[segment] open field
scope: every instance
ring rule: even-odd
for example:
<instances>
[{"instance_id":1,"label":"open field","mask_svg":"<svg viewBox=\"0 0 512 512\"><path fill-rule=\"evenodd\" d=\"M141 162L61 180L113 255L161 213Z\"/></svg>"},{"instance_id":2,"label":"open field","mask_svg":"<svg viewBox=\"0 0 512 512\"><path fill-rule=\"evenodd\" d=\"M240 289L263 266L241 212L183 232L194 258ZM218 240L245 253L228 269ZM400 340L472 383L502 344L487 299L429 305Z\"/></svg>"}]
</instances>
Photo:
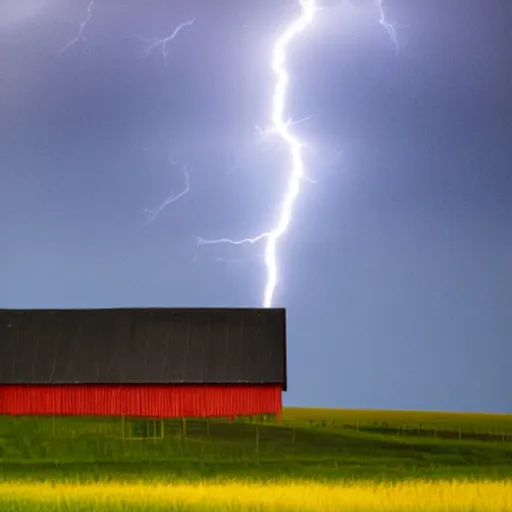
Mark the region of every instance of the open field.
<instances>
[{"instance_id":1,"label":"open field","mask_svg":"<svg viewBox=\"0 0 512 512\"><path fill-rule=\"evenodd\" d=\"M285 409L282 426L263 418L241 419L231 423L226 420L167 420L163 423L103 418L0 418L0 510L38 511L69 510L273 510L334 510L473 511L512 510L512 416L438 413L299 409ZM479 439L464 436L476 432L487 432L491 437ZM464 433L461 437L443 438L440 431ZM205 494L220 497L215 501L196 501ZM299 496L304 507L294 507ZM154 497L141 501L141 494ZM385 508L391 502L395 508Z\"/></svg>"}]
</instances>

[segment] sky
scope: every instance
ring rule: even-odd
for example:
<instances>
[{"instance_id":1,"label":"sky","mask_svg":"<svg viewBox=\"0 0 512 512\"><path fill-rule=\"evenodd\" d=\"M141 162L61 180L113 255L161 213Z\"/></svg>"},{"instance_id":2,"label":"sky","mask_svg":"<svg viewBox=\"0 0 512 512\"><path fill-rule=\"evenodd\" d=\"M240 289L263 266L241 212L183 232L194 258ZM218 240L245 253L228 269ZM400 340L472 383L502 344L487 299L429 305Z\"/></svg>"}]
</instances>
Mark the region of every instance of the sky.
<instances>
[{"instance_id":1,"label":"sky","mask_svg":"<svg viewBox=\"0 0 512 512\"><path fill-rule=\"evenodd\" d=\"M380 21L379 9L373 0L317 0L321 8L312 25L290 44L286 62L290 77L286 106L289 129L307 145L302 151L306 172L289 227L276 248L279 277L272 305L287 308L289 389L284 396L284 405L327 407L512 412L512 353L512 6L505 0L383 0L383 10L396 31L398 50ZM89 0L2 0L0 10L0 308L193 307L261 307L267 277L264 260L265 241L246 245L198 244L198 239L253 237L275 227L291 167L288 147L269 131L274 78L270 55L277 37L301 11L297 0L175 0L95 0L81 40L66 48L86 18ZM194 19L167 44L167 59L155 41L170 36L181 23Z\"/></svg>"}]
</instances>

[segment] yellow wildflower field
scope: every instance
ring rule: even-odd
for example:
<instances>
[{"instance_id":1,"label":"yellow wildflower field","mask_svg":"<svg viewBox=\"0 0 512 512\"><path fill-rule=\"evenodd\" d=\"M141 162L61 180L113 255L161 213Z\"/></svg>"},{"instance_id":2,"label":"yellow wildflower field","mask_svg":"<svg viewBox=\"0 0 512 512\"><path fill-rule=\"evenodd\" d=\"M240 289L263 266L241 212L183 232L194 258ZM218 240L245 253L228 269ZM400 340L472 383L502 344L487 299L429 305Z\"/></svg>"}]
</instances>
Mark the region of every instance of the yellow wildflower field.
<instances>
[{"instance_id":1,"label":"yellow wildflower field","mask_svg":"<svg viewBox=\"0 0 512 512\"><path fill-rule=\"evenodd\" d=\"M110 482L93 484L4 482L0 484L0 510L34 511L67 510L132 510L143 511L164 510L231 511L254 510L285 511L404 512L443 512L447 511L468 512L499 512L512 511L512 481L490 482L452 481L439 482L411 481L389 484L365 482L320 483L316 482L277 482L245 483L234 481L218 483L205 481L200 483L152 484L147 482L127 484Z\"/></svg>"}]
</instances>

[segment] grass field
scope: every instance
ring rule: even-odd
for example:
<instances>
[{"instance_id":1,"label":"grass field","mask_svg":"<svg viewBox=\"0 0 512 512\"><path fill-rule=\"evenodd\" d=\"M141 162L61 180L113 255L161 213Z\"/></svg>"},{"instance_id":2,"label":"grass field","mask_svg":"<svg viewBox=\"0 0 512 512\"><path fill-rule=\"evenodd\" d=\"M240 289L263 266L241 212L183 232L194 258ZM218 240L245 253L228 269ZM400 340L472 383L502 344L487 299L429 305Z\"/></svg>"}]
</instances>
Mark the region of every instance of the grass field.
<instances>
[{"instance_id":1,"label":"grass field","mask_svg":"<svg viewBox=\"0 0 512 512\"><path fill-rule=\"evenodd\" d=\"M303 409L290 408L284 410L283 425L253 420L222 421L188 420L184 425L178 420L164 422L163 439L143 438L137 428L150 426L149 435L157 424L133 424L138 439L123 439L120 419L46 418L0 418L0 510L115 510L330 510L477 511L481 510L512 511L512 415L457 414L445 413ZM443 438L442 432L458 433L456 437ZM488 437L471 438L480 432Z\"/></svg>"}]
</instances>

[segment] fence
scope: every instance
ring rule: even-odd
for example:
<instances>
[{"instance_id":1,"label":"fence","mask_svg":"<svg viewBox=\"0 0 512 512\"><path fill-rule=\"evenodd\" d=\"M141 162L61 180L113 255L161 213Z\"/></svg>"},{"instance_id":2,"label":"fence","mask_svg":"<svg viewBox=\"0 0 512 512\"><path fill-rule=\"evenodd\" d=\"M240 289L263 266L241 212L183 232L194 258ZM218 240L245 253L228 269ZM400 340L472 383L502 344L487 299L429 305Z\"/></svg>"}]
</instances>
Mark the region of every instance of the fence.
<instances>
[{"instance_id":1,"label":"fence","mask_svg":"<svg viewBox=\"0 0 512 512\"><path fill-rule=\"evenodd\" d=\"M487 431L469 426L465 429L441 428L425 428L422 424L390 425L385 422L367 422L339 423L334 420L312 420L293 423L289 421L279 427L275 418L271 416L261 415L261 416L234 418L191 419L181 418L161 420L152 420L129 418L121 418L121 427L116 431L112 427L108 428L99 421L97 427L86 427L87 433L94 433L119 437L127 440L146 439L163 439L167 436L186 438L203 437L210 438L221 429L223 435L235 434L235 438L243 434L254 437L257 448L269 425L273 426L273 435L280 431L279 437L283 440L290 440L295 444L297 437L297 430L305 427L353 430L372 434L419 437L427 437L451 440L474 440L488 442L512 442L512 432ZM227 425L232 425L231 431L226 431ZM80 435L80 431L73 434ZM66 433L64 429L60 434Z\"/></svg>"},{"instance_id":2,"label":"fence","mask_svg":"<svg viewBox=\"0 0 512 512\"><path fill-rule=\"evenodd\" d=\"M267 441L290 442L295 443L296 439L295 427L279 426L276 418L269 415L250 416L252 417L230 418L214 418L192 419L182 418L160 419L143 419L131 417L90 418L53 416L49 417L34 417L21 419L24 423L31 422L35 425L29 431L43 435L49 435L55 438L78 438L83 436L121 439L125 441L158 441L167 438L186 440L203 439L227 439L233 441L253 442L255 450L259 451L261 443Z\"/></svg>"},{"instance_id":3,"label":"fence","mask_svg":"<svg viewBox=\"0 0 512 512\"><path fill-rule=\"evenodd\" d=\"M414 425L409 424L405 425L390 425L385 422L380 423L376 422L362 422L356 421L352 423L337 423L336 420L308 420L309 427L324 428L341 428L376 434L386 434L403 436L430 437L442 439L474 440L492 442L512 442L512 432L486 430L475 428L470 426L466 429L459 428L455 429L447 427L429 428L425 428L422 424Z\"/></svg>"},{"instance_id":4,"label":"fence","mask_svg":"<svg viewBox=\"0 0 512 512\"><path fill-rule=\"evenodd\" d=\"M428 437L449 440L470 440L486 442L512 443L512 432L486 431L469 426L465 429L443 428L425 428L422 424L390 425L385 422L338 422L334 420L303 420L295 422L285 421L283 425L278 425L276 419L270 416L255 416L242 418L218 418L188 419L182 418L149 420L125 417L105 418L54 417L17 419L11 417L9 430L30 432L30 435L50 436L56 438L75 438L82 437L115 438L126 442L133 441L152 441L157 442L166 439L181 441L219 440L242 445L249 449L257 451L280 444L293 446L297 442L310 442L310 433L317 429L326 429L334 435L343 430L358 431L364 433L395 436ZM20 423L18 428L17 421L24 422L25 426ZM344 443L341 437L337 442Z\"/></svg>"}]
</instances>

